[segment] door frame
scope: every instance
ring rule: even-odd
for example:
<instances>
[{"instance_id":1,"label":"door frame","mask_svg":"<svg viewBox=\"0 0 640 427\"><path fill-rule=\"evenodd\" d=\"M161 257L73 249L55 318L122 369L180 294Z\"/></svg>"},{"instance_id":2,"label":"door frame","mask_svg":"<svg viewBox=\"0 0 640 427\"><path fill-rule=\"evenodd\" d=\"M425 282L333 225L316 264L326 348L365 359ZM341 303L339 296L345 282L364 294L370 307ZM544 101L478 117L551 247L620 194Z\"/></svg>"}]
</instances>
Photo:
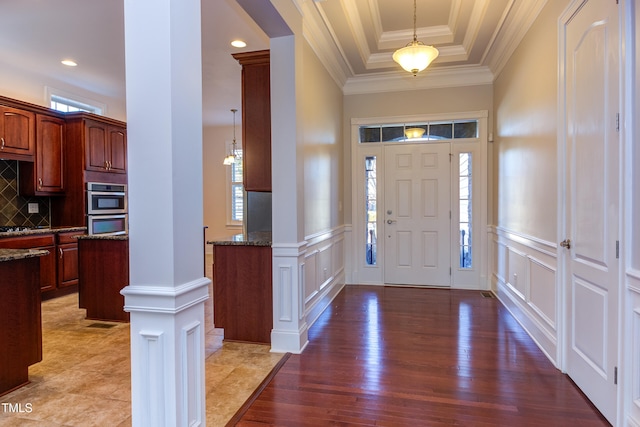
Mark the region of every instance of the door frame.
<instances>
[{"instance_id":1,"label":"door frame","mask_svg":"<svg viewBox=\"0 0 640 427\"><path fill-rule=\"evenodd\" d=\"M477 172L473 197L478 200L474 208L477 213L475 226L478 230L474 263L474 274L477 274L477 279L470 280L466 277L461 285L456 282L457 277L464 277L464 272L458 272L452 267L451 289L473 289L486 290L491 289L487 274L490 257L489 252L488 224L489 194L488 129L488 110L466 112L361 118L351 118L351 186L352 190L351 211L352 232L350 254L350 283L380 285L384 284L384 265L379 262L374 266L366 265L366 231L364 197L364 157L377 155L378 165L382 165L384 160L384 143L359 144L359 127L364 125L393 124L458 120L478 120L478 141L471 142L467 139L453 140L451 151L455 157L460 152L474 151L474 167ZM384 204L384 196L383 185L378 184L377 189L378 193L377 197L378 211ZM378 239L378 260L384 260L384 239ZM385 178L383 166L377 169L377 181L383 184ZM378 232L384 230L383 215L379 214L376 219Z\"/></svg>"}]
</instances>

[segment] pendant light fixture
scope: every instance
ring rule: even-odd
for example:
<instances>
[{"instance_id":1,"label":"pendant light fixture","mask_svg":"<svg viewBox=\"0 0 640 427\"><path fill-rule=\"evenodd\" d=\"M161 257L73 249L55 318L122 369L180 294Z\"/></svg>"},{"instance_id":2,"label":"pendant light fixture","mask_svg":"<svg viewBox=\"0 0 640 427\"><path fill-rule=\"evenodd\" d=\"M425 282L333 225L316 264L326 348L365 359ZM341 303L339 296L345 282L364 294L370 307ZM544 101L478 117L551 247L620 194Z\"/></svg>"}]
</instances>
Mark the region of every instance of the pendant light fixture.
<instances>
[{"instance_id":1,"label":"pendant light fixture","mask_svg":"<svg viewBox=\"0 0 640 427\"><path fill-rule=\"evenodd\" d=\"M395 51L392 57L395 62L402 66L402 68L411 73L415 76L421 71L428 67L433 60L439 55L439 51L434 46L428 46L417 40L416 23L416 0L414 0L414 28L413 41L406 45L406 46Z\"/></svg>"},{"instance_id":2,"label":"pendant light fixture","mask_svg":"<svg viewBox=\"0 0 640 427\"><path fill-rule=\"evenodd\" d=\"M223 164L226 165L231 165L235 163L236 161L236 137L235 132L236 128L235 119L235 115L237 111L237 109L232 109L230 110L233 114L233 136L232 149L231 153L227 155L224 159Z\"/></svg>"}]
</instances>

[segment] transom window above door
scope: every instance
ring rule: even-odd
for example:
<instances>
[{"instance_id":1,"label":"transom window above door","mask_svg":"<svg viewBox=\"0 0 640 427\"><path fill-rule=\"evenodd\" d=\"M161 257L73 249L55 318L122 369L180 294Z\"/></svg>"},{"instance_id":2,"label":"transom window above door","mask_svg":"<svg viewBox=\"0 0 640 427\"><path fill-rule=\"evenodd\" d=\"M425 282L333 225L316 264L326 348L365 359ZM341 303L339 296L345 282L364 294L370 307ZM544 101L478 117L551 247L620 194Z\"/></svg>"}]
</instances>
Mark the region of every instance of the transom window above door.
<instances>
[{"instance_id":1,"label":"transom window above door","mask_svg":"<svg viewBox=\"0 0 640 427\"><path fill-rule=\"evenodd\" d=\"M478 137L478 120L462 120L460 121L428 122L397 124L387 124L365 125L359 127L359 143L365 143L398 142L423 142L474 138Z\"/></svg>"}]
</instances>

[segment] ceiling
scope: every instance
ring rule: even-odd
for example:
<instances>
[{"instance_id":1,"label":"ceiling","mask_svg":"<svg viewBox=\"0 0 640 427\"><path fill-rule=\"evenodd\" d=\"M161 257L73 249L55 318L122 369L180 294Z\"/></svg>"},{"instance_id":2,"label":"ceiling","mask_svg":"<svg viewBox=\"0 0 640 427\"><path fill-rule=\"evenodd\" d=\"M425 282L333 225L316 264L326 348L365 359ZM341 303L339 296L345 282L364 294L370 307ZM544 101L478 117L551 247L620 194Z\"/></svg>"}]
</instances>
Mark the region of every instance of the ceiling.
<instances>
[{"instance_id":1,"label":"ceiling","mask_svg":"<svg viewBox=\"0 0 640 427\"><path fill-rule=\"evenodd\" d=\"M438 47L440 55L429 68L414 78L391 60L393 51L409 43L413 37L413 0L293 0L304 17L303 34L337 83L342 86L345 94L491 83L539 13L547 0L417 0L416 27L418 41ZM24 78L39 78L72 92L75 87L79 92L97 94L98 98L125 100L125 86L123 1L111 0L2 0L0 7L0 66L13 69ZM230 55L235 52L268 49L269 38L235 0L202 0L203 119L206 125L229 125L233 120L230 108L240 108L240 67ZM72 69L59 64L62 58L73 58L80 64ZM237 38L245 40L248 46L239 50L230 46L230 41ZM250 0L266 7L273 8L268 0ZM260 21L260 7L250 12Z\"/></svg>"}]
</instances>

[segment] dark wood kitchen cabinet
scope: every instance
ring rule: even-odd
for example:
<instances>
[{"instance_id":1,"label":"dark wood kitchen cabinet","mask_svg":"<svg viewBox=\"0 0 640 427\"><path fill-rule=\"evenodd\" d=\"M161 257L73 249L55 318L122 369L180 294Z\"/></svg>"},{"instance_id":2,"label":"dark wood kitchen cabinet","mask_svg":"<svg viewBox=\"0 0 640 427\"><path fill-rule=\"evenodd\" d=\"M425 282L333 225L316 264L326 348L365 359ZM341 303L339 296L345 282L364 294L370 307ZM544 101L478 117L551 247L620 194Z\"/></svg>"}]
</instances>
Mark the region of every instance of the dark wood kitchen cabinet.
<instances>
[{"instance_id":1,"label":"dark wood kitchen cabinet","mask_svg":"<svg viewBox=\"0 0 640 427\"><path fill-rule=\"evenodd\" d=\"M56 289L56 256L55 239L53 234L44 234L46 235L23 236L0 238L0 248L7 249L40 249L48 251L48 254L40 257L39 267L40 273L40 287L42 292L52 291Z\"/></svg>"},{"instance_id":2,"label":"dark wood kitchen cabinet","mask_svg":"<svg viewBox=\"0 0 640 427\"><path fill-rule=\"evenodd\" d=\"M79 306L86 309L86 319L127 322L131 319L129 313L124 311L124 296L119 292L129 284L129 253L128 236L85 236L78 239L79 261Z\"/></svg>"},{"instance_id":3,"label":"dark wood kitchen cabinet","mask_svg":"<svg viewBox=\"0 0 640 427\"><path fill-rule=\"evenodd\" d=\"M4 105L0 105L0 158L6 159L32 161L34 160L35 148L35 114L29 111Z\"/></svg>"},{"instance_id":4,"label":"dark wood kitchen cabinet","mask_svg":"<svg viewBox=\"0 0 640 427\"><path fill-rule=\"evenodd\" d=\"M77 236L85 233L75 232L69 232L65 233L57 233L57 286L59 289L77 285L79 276L78 257L78 245Z\"/></svg>"},{"instance_id":5,"label":"dark wood kitchen cabinet","mask_svg":"<svg viewBox=\"0 0 640 427\"><path fill-rule=\"evenodd\" d=\"M243 182L245 191L271 192L271 122L270 99L270 53L268 49L262 51L238 53L232 55L242 66L242 128Z\"/></svg>"},{"instance_id":6,"label":"dark wood kitchen cabinet","mask_svg":"<svg viewBox=\"0 0 640 427\"><path fill-rule=\"evenodd\" d=\"M65 176L65 193L63 198L51 198L51 220L53 226L86 226L87 203L86 198L86 182L99 182L117 184L127 184L126 152L127 146L126 123L117 120L88 113L70 113L65 116L66 129L64 178Z\"/></svg>"},{"instance_id":7,"label":"dark wood kitchen cabinet","mask_svg":"<svg viewBox=\"0 0 640 427\"><path fill-rule=\"evenodd\" d=\"M0 396L30 382L27 374L29 366L42 360L42 332L41 309L41 295L38 288L39 278L38 257L30 257L0 262L0 327Z\"/></svg>"},{"instance_id":8,"label":"dark wood kitchen cabinet","mask_svg":"<svg viewBox=\"0 0 640 427\"><path fill-rule=\"evenodd\" d=\"M85 150L86 160L85 166L86 170L91 170L100 172L119 173L126 173L126 129L92 120L85 120L85 131L86 145Z\"/></svg>"},{"instance_id":9,"label":"dark wood kitchen cabinet","mask_svg":"<svg viewBox=\"0 0 640 427\"><path fill-rule=\"evenodd\" d=\"M214 327L224 328L224 340L262 343L270 343L273 324L272 283L272 250L270 246L234 245L219 245L214 243L214 281L213 285L214 317Z\"/></svg>"},{"instance_id":10,"label":"dark wood kitchen cabinet","mask_svg":"<svg viewBox=\"0 0 640 427\"><path fill-rule=\"evenodd\" d=\"M41 114L36 114L36 139L35 162L22 162L20 166L20 191L21 195L40 196L49 196L62 195L64 191L64 157L65 123L63 119Z\"/></svg>"}]
</instances>

